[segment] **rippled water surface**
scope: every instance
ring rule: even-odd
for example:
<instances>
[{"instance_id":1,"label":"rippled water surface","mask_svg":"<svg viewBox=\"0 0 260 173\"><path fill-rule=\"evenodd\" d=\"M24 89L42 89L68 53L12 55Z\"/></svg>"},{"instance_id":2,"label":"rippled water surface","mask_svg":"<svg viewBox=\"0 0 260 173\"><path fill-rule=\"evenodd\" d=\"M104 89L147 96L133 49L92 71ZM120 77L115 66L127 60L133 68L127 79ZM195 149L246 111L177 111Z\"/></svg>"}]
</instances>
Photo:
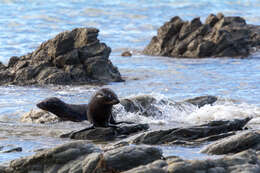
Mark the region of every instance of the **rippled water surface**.
<instances>
[{"instance_id":1,"label":"rippled water surface","mask_svg":"<svg viewBox=\"0 0 260 173\"><path fill-rule=\"evenodd\" d=\"M221 100L214 105L201 108L189 107L184 111L179 111L168 105L158 105L163 113L163 117L146 118L135 115L123 113L119 118L132 120L138 122L150 123L153 129L164 128L174 126L181 126L192 123L199 124L209 120L238 118L250 116L255 118L251 121L257 129L260 122L260 52L244 59L235 59L231 57L223 58L185 59L145 56L139 53L145 47L161 25L172 17L178 15L186 21L199 16L203 22L210 13L222 12L226 15L238 15L243 17L251 24L260 24L260 2L256 0L247 1L189 0L164 0L158 1L152 0L110 1L94 0L90 1L70 0L65 1L51 0L0 0L0 60L6 64L11 56L20 56L31 52L44 41L48 40L60 32L78 27L97 27L100 31L99 39L113 49L110 58L117 67L127 82L119 83L112 83L107 86L112 88L121 98L145 94L149 94L159 99L170 99L176 101L203 95L215 95ZM85 123L61 123L48 125L25 124L20 122L21 115L35 107L36 103L47 97L56 96L67 102L76 104L87 103L92 93L100 87L89 86L49 86L44 88L8 86L9 87L0 87L0 147L4 146L3 150L14 147L23 147L23 153L0 153L0 163L33 153L36 149L47 148L68 141L57 138L60 133L85 127ZM161 147L166 155L179 155L186 158L205 157L198 153L198 149L194 148L168 147ZM134 52L134 57L121 57L120 53L125 50L130 50Z\"/></svg>"}]
</instances>

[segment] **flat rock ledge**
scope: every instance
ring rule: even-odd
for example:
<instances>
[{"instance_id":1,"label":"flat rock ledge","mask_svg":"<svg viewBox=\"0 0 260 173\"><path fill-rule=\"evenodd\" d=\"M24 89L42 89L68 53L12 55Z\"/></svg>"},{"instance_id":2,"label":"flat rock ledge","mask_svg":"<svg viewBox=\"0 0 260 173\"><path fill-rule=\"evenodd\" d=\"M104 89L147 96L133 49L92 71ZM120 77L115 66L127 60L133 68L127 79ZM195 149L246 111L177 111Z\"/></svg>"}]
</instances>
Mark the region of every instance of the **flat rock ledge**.
<instances>
[{"instance_id":1,"label":"flat rock ledge","mask_svg":"<svg viewBox=\"0 0 260 173\"><path fill-rule=\"evenodd\" d=\"M86 143L85 141L77 141L75 142L67 143L54 148L41 151L32 156L22 158L11 161L8 167L0 166L0 172L7 173L25 173L29 172L46 173L62 172L79 173L79 172L86 173L105 173L110 172L117 173L121 172L128 173L209 173L234 173L241 172L256 173L260 172L260 153L251 149L235 154L225 156L217 159L195 160L185 160L175 156L164 158L160 149L154 147L144 146L125 146L107 151L103 151L95 145Z\"/></svg>"},{"instance_id":2,"label":"flat rock ledge","mask_svg":"<svg viewBox=\"0 0 260 173\"><path fill-rule=\"evenodd\" d=\"M206 124L201 125L182 128L175 128L167 130L152 131L144 133L135 138L132 142L136 144L140 144L161 145L161 144L168 145L199 145L203 142L215 141L216 140L230 136L236 134L233 132L238 131L243 129L243 128L247 123L250 119L251 118L246 118L244 119L237 119L229 121L213 121Z\"/></svg>"},{"instance_id":3,"label":"flat rock ledge","mask_svg":"<svg viewBox=\"0 0 260 173\"><path fill-rule=\"evenodd\" d=\"M11 57L7 66L0 63L0 85L40 85L51 84L68 85L91 84L97 83L100 84L113 81L115 82L122 81L121 75L117 69L108 58L111 50L105 43L100 43L97 38L99 30L95 28L76 28L71 31L67 31L60 33L54 38L43 43L33 52L20 57Z\"/></svg>"},{"instance_id":4,"label":"flat rock ledge","mask_svg":"<svg viewBox=\"0 0 260 173\"><path fill-rule=\"evenodd\" d=\"M125 138L142 131L148 130L149 129L149 125L147 124L132 124L130 125L121 125L116 127L118 128L110 128L112 127L106 128L99 128L91 129L83 131L75 131L59 136L62 138L68 138L80 140L87 140L100 141L105 142L109 140L114 140L118 138Z\"/></svg>"},{"instance_id":5,"label":"flat rock ledge","mask_svg":"<svg viewBox=\"0 0 260 173\"><path fill-rule=\"evenodd\" d=\"M260 133L255 131L246 131L248 132L239 133L233 136L227 137L212 143L208 145L200 151L203 153L219 155L233 153L235 153L246 150L250 148L251 149L260 150Z\"/></svg>"},{"instance_id":6,"label":"flat rock ledge","mask_svg":"<svg viewBox=\"0 0 260 173\"><path fill-rule=\"evenodd\" d=\"M225 16L221 13L217 14L218 15L210 14L203 25L199 18L195 18L189 22L184 21L178 16L176 16L159 28L157 32L157 36L153 37L148 46L144 49L143 53L149 55L161 56L176 57L200 58L207 57L246 57L252 52L260 49L260 26L246 24L246 21L240 17L235 17Z\"/></svg>"}]
</instances>

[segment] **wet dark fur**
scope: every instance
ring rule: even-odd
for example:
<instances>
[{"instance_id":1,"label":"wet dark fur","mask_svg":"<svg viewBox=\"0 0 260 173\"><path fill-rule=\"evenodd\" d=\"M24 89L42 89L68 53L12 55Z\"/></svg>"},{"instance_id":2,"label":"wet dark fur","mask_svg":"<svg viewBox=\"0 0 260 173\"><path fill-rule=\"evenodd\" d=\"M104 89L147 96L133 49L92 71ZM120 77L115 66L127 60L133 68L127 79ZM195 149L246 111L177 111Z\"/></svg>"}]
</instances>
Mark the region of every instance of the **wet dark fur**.
<instances>
[{"instance_id":1,"label":"wet dark fur","mask_svg":"<svg viewBox=\"0 0 260 173\"><path fill-rule=\"evenodd\" d=\"M78 122L86 120L90 121L94 126L99 127L108 127L109 124L132 123L130 122L116 122L113 116L112 115L112 106L115 104L119 103L119 100L117 96L112 90L107 88L103 88L95 93L92 97L89 102L89 104L68 104L64 102L58 98L54 97L48 98L44 100L37 104L37 107L44 110L48 111L54 114L63 120L68 120L76 122Z\"/></svg>"},{"instance_id":2,"label":"wet dark fur","mask_svg":"<svg viewBox=\"0 0 260 173\"><path fill-rule=\"evenodd\" d=\"M86 104L82 104L78 105L74 104L68 104L55 97L51 97L44 100L37 104L37 107L46 111L48 111L56 115L63 120L68 120L76 122L87 120L87 117L86 117L88 105Z\"/></svg>"},{"instance_id":3,"label":"wet dark fur","mask_svg":"<svg viewBox=\"0 0 260 173\"><path fill-rule=\"evenodd\" d=\"M112 90L107 88L103 88L95 93L92 97L88 105L87 116L88 120L92 123L94 127L109 127L109 125L111 121L111 119L113 119L112 113L112 106L119 103L120 102L117 96ZM116 121L112 120L113 125L114 123Z\"/></svg>"}]
</instances>

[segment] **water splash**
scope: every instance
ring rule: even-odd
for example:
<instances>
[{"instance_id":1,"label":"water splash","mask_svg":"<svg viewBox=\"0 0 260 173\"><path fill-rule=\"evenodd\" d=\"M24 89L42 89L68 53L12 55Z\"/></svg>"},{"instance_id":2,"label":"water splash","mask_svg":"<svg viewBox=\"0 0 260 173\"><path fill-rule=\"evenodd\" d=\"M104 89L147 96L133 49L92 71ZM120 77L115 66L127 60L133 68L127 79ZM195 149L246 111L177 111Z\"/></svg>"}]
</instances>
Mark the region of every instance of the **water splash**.
<instances>
[{"instance_id":1,"label":"water splash","mask_svg":"<svg viewBox=\"0 0 260 173\"><path fill-rule=\"evenodd\" d=\"M144 117L144 111L131 112L127 112L122 105L115 106L115 111L117 115L117 119L121 121L132 121L138 123L145 123L159 125L168 125L172 123L176 123L193 124L193 125L205 123L210 121L219 120L225 120L240 119L248 117L252 117L251 123L260 123L260 107L252 104L244 103L238 103L237 101L226 99L218 99L221 100L212 105L206 105L200 108L196 106L186 102L176 102L164 96L158 95L153 95L157 99L153 104L152 102L153 109L150 110L146 108L139 104L145 112L154 111L153 113L149 114L146 113Z\"/></svg>"}]
</instances>

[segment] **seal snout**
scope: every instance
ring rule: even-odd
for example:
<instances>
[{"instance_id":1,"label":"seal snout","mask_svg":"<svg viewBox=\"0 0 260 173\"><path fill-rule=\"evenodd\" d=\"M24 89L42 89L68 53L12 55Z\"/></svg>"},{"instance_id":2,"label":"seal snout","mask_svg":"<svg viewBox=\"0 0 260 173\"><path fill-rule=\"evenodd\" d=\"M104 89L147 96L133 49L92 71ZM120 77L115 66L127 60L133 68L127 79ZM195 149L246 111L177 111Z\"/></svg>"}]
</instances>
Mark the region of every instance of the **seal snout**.
<instances>
[{"instance_id":1,"label":"seal snout","mask_svg":"<svg viewBox=\"0 0 260 173\"><path fill-rule=\"evenodd\" d=\"M48 98L36 104L37 107L44 110L49 111L52 109L54 109L58 107L59 107L59 106L64 104L59 98L55 97L52 97Z\"/></svg>"},{"instance_id":2,"label":"seal snout","mask_svg":"<svg viewBox=\"0 0 260 173\"><path fill-rule=\"evenodd\" d=\"M120 103L120 101L116 95L110 96L112 95L109 95L104 98L104 103L110 105L114 105Z\"/></svg>"},{"instance_id":3,"label":"seal snout","mask_svg":"<svg viewBox=\"0 0 260 173\"><path fill-rule=\"evenodd\" d=\"M114 98L111 102L110 100L110 104L114 104L112 105L120 103L120 100L118 98Z\"/></svg>"},{"instance_id":4,"label":"seal snout","mask_svg":"<svg viewBox=\"0 0 260 173\"><path fill-rule=\"evenodd\" d=\"M37 107L44 110L46 109L46 102L42 101L42 102L36 104Z\"/></svg>"}]
</instances>

